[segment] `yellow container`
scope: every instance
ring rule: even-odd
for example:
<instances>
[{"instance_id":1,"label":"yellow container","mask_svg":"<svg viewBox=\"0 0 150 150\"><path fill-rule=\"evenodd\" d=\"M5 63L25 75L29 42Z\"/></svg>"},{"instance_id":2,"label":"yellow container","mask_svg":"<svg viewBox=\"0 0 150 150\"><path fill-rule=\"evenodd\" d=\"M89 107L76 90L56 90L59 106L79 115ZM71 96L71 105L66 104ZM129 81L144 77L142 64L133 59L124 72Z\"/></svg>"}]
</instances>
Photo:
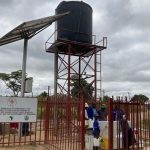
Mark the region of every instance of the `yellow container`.
<instances>
[{"instance_id":1,"label":"yellow container","mask_svg":"<svg viewBox=\"0 0 150 150\"><path fill-rule=\"evenodd\" d=\"M108 138L104 138L100 137L100 149L107 150L108 150Z\"/></svg>"},{"instance_id":2,"label":"yellow container","mask_svg":"<svg viewBox=\"0 0 150 150\"><path fill-rule=\"evenodd\" d=\"M104 138L104 150L108 150L108 138Z\"/></svg>"}]
</instances>

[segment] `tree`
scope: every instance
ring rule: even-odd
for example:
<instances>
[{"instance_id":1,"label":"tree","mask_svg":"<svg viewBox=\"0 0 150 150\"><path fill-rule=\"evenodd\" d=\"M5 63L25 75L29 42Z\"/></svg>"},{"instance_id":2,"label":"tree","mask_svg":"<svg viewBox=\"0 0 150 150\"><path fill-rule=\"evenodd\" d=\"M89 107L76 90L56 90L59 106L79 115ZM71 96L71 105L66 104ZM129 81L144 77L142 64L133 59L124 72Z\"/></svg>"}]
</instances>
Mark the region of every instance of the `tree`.
<instances>
[{"instance_id":1,"label":"tree","mask_svg":"<svg viewBox=\"0 0 150 150\"><path fill-rule=\"evenodd\" d=\"M37 96L37 97L39 101L46 100L46 99L48 95L49 94L45 91L42 92L42 93Z\"/></svg>"},{"instance_id":2,"label":"tree","mask_svg":"<svg viewBox=\"0 0 150 150\"><path fill-rule=\"evenodd\" d=\"M135 102L139 101L137 102L144 103L146 102L150 99L148 97L142 94L138 94L140 95L134 95L131 99L131 101Z\"/></svg>"},{"instance_id":3,"label":"tree","mask_svg":"<svg viewBox=\"0 0 150 150\"><path fill-rule=\"evenodd\" d=\"M48 95L49 94L45 91L43 92L38 96L43 97L47 97Z\"/></svg>"},{"instance_id":4,"label":"tree","mask_svg":"<svg viewBox=\"0 0 150 150\"><path fill-rule=\"evenodd\" d=\"M71 79L71 88L72 86L71 93L72 97L73 97L77 98L79 94L79 89L80 89L80 93L83 97L87 99L91 99L92 97L92 96L94 89L91 83L88 83L85 79L81 78L80 79L80 88L79 86L79 80L78 76L72 76Z\"/></svg>"},{"instance_id":5,"label":"tree","mask_svg":"<svg viewBox=\"0 0 150 150\"><path fill-rule=\"evenodd\" d=\"M13 92L13 96L18 96L18 95L21 90L21 86L22 74L22 70L18 70L10 73L0 73L0 78L3 82L4 81L5 84L7 88L11 90Z\"/></svg>"},{"instance_id":6,"label":"tree","mask_svg":"<svg viewBox=\"0 0 150 150\"><path fill-rule=\"evenodd\" d=\"M103 102L108 102L110 98L109 96L105 95L103 98Z\"/></svg>"},{"instance_id":7,"label":"tree","mask_svg":"<svg viewBox=\"0 0 150 150\"><path fill-rule=\"evenodd\" d=\"M38 97L43 97L44 98L48 96L48 93L46 91L42 92L39 96L38 94Z\"/></svg>"}]
</instances>

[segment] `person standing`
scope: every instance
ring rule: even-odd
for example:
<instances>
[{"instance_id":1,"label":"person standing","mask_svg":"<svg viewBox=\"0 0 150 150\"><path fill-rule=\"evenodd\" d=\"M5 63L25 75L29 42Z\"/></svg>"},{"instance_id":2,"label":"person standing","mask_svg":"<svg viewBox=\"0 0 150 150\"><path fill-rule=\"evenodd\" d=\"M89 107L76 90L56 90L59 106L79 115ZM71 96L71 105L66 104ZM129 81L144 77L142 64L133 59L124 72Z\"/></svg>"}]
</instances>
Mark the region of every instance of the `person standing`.
<instances>
[{"instance_id":1,"label":"person standing","mask_svg":"<svg viewBox=\"0 0 150 150\"><path fill-rule=\"evenodd\" d=\"M106 106L103 104L99 110L98 109L99 121L107 121L108 113Z\"/></svg>"},{"instance_id":2,"label":"person standing","mask_svg":"<svg viewBox=\"0 0 150 150\"><path fill-rule=\"evenodd\" d=\"M89 120L87 112L88 105L89 104L85 103L85 128L88 128L88 120Z\"/></svg>"},{"instance_id":3,"label":"person standing","mask_svg":"<svg viewBox=\"0 0 150 150\"><path fill-rule=\"evenodd\" d=\"M100 134L100 128L98 120L98 115L94 117L93 128L93 150L98 150L100 146L100 138L99 140Z\"/></svg>"},{"instance_id":4,"label":"person standing","mask_svg":"<svg viewBox=\"0 0 150 150\"><path fill-rule=\"evenodd\" d=\"M99 137L99 132L96 128L93 140L93 150L99 150L100 143L99 140L100 142Z\"/></svg>"}]
</instances>

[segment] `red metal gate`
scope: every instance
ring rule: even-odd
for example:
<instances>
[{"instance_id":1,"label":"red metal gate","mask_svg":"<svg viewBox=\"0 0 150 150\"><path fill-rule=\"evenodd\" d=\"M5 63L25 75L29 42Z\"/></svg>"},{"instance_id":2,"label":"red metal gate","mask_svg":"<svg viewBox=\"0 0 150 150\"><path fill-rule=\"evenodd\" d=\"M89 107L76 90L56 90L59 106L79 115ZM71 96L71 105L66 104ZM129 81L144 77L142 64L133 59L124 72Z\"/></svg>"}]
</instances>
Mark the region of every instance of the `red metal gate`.
<instances>
[{"instance_id":1,"label":"red metal gate","mask_svg":"<svg viewBox=\"0 0 150 150\"><path fill-rule=\"evenodd\" d=\"M49 98L49 99L47 102L45 131L46 132L45 137L46 141L50 146L51 150L83 150L84 144L84 138L83 117L83 110L84 104L83 106L83 101L78 101L68 100L67 96L66 98L56 98L58 99L53 98Z\"/></svg>"},{"instance_id":2,"label":"red metal gate","mask_svg":"<svg viewBox=\"0 0 150 150\"><path fill-rule=\"evenodd\" d=\"M37 121L34 123L29 123L29 134L25 134L25 136L18 136L18 131L15 127L11 129L9 123L0 123L0 147L9 146L21 145L32 144L42 144L47 143L51 150L84 150L84 135L85 131L84 126L84 101L80 100L76 100L68 99L68 97L61 97L54 98L56 97L50 97L46 100L42 101L38 101L38 110ZM131 142L130 149L139 149L143 148L146 150L150 150L150 103L141 104L137 101L131 102L125 101L119 100L121 99L115 101L111 99L108 104L109 118L109 150L118 149L122 149L127 150L129 142ZM122 118L119 116L122 116L122 110L126 117L127 122L124 123L124 131L121 126ZM115 109L117 113L117 117L114 117ZM97 103L98 109L101 105L101 103ZM128 131L130 125L132 130ZM107 102L105 105L107 106ZM116 141L113 140L116 139Z\"/></svg>"},{"instance_id":3,"label":"red metal gate","mask_svg":"<svg viewBox=\"0 0 150 150\"><path fill-rule=\"evenodd\" d=\"M0 123L0 147L11 146L35 144L39 145L40 144L48 144L51 150L83 150L84 144L84 134L83 121L84 117L83 113L84 107L83 101L78 101L80 100L73 101L72 99L68 99L68 97L61 97L63 96L55 98L56 97L50 97L46 100L39 100L38 103L37 116L37 120L38 121L27 124L29 125L29 133L25 133L24 137L18 135L19 130L16 125L15 127L10 126L10 123Z\"/></svg>"},{"instance_id":4,"label":"red metal gate","mask_svg":"<svg viewBox=\"0 0 150 150\"><path fill-rule=\"evenodd\" d=\"M137 101L128 102L127 100L123 101L119 99L115 101L113 101L112 98L109 102L109 150L118 149L118 150L121 149L125 150L132 149L138 150L141 149L149 150L150 148L150 104L148 103L144 103L142 104Z\"/></svg>"}]
</instances>

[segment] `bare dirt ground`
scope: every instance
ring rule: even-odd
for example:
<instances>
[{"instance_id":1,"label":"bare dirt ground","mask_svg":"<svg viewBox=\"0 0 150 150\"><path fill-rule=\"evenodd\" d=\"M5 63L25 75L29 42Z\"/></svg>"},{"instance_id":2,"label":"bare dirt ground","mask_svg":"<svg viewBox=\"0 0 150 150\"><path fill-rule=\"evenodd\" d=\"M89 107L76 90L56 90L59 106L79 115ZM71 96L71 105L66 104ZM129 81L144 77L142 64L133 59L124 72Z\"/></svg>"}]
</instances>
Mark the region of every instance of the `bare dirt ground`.
<instances>
[{"instance_id":1,"label":"bare dirt ground","mask_svg":"<svg viewBox=\"0 0 150 150\"><path fill-rule=\"evenodd\" d=\"M25 146L20 146L10 147L6 147L4 148L0 147L0 150L50 150L49 145L27 145Z\"/></svg>"}]
</instances>

